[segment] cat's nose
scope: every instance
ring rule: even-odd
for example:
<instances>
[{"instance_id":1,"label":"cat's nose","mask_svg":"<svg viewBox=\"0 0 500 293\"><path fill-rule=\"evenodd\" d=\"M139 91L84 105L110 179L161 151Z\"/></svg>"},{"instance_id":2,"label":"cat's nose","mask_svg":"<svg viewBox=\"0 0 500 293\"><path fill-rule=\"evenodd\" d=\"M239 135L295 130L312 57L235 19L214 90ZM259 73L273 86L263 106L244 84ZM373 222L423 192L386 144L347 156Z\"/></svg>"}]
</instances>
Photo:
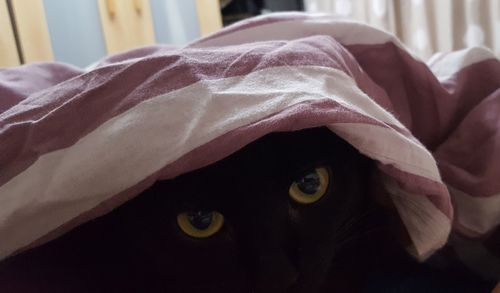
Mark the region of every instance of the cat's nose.
<instances>
[{"instance_id":1,"label":"cat's nose","mask_svg":"<svg viewBox=\"0 0 500 293\"><path fill-rule=\"evenodd\" d=\"M286 254L280 251L275 253L269 253L259 256L257 260L256 277L256 292L261 293L284 293L295 284L298 278L298 273L294 265L291 263Z\"/></svg>"}]
</instances>

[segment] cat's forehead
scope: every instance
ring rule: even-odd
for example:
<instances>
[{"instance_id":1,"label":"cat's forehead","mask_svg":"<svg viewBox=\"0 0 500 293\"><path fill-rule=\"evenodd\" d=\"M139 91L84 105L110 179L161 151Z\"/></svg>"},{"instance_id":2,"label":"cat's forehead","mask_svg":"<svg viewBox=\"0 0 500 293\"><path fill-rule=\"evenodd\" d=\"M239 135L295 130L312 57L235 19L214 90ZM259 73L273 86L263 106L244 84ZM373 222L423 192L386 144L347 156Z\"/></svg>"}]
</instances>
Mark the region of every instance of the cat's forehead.
<instances>
[{"instance_id":1,"label":"cat's forehead","mask_svg":"<svg viewBox=\"0 0 500 293\"><path fill-rule=\"evenodd\" d=\"M342 159L347 154L351 155L358 152L353 147L326 128L314 128L291 132L284 132L272 133L260 138L226 159L231 165L238 161L251 165L262 166L271 165L278 168L291 168L327 158L330 159ZM224 164L224 160L220 163Z\"/></svg>"},{"instance_id":2,"label":"cat's forehead","mask_svg":"<svg viewBox=\"0 0 500 293\"><path fill-rule=\"evenodd\" d=\"M183 182L193 188L198 188L193 182L202 182L207 187L211 184L220 184L217 182L233 182L258 178L263 176L267 177L281 173L296 173L308 168L312 168L317 164L333 161L347 160L357 153L350 145L325 128L315 128L292 132L272 133L253 142L231 155L209 166L181 176Z\"/></svg>"}]
</instances>

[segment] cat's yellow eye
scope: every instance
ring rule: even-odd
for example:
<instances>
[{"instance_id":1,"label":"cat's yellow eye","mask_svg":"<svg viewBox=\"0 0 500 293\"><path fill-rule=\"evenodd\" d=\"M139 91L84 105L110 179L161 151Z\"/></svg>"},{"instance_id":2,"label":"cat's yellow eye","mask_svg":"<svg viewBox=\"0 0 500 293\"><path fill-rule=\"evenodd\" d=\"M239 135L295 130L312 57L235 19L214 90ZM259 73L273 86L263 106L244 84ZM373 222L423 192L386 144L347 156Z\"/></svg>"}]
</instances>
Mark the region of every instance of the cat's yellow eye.
<instances>
[{"instance_id":1,"label":"cat's yellow eye","mask_svg":"<svg viewBox=\"0 0 500 293\"><path fill-rule=\"evenodd\" d=\"M328 168L324 167L319 167L304 175L292 183L289 189L289 194L292 199L296 202L302 204L310 204L315 202L322 198L327 192L330 181L330 172Z\"/></svg>"},{"instance_id":2,"label":"cat's yellow eye","mask_svg":"<svg viewBox=\"0 0 500 293\"><path fill-rule=\"evenodd\" d=\"M194 212L184 212L177 215L177 223L180 229L186 234L192 237L197 238L206 238L211 236L215 234L222 228L224 221L224 216L218 212L214 211L198 211Z\"/></svg>"}]
</instances>

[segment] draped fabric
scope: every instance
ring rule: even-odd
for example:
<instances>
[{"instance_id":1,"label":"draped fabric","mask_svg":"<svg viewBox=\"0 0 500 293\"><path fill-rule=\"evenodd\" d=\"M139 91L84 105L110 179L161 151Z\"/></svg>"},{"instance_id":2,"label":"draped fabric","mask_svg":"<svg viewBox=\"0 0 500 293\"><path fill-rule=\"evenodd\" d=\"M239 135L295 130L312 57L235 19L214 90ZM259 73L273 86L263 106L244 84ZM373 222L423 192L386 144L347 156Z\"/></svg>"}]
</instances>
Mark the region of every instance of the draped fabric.
<instances>
[{"instance_id":1,"label":"draped fabric","mask_svg":"<svg viewBox=\"0 0 500 293\"><path fill-rule=\"evenodd\" d=\"M0 104L0 259L26 248L41 244L88 220L104 214L145 190L157 180L169 179L216 162L266 134L325 126L376 162L376 169L384 194L393 201L412 241L416 257L425 258L446 243L451 230L472 236L485 235L500 223L500 135L498 115L500 111L500 62L487 50L476 48L443 55L428 64L414 58L395 37L373 27L324 15L287 13L262 16L240 22L182 48L156 46L138 49L103 60L87 71L57 63L35 64L0 70L0 94L7 102Z\"/></svg>"},{"instance_id":2,"label":"draped fabric","mask_svg":"<svg viewBox=\"0 0 500 293\"><path fill-rule=\"evenodd\" d=\"M361 21L394 34L417 55L426 60L437 52L448 52L468 47L484 46L495 52L496 56L500 56L500 0L494 0L349 0L305 0L306 11L315 12L328 12Z\"/></svg>"}]
</instances>

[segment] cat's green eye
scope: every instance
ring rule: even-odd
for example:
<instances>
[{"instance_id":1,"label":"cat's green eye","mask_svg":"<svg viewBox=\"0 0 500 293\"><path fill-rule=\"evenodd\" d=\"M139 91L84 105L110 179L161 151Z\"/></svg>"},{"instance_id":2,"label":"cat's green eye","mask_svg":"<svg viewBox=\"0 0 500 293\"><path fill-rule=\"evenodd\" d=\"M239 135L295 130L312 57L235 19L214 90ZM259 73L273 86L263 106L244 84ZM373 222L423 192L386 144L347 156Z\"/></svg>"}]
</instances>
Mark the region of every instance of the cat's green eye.
<instances>
[{"instance_id":1,"label":"cat's green eye","mask_svg":"<svg viewBox=\"0 0 500 293\"><path fill-rule=\"evenodd\" d=\"M222 228L224 221L224 216L218 212L214 211L198 211L194 212L184 212L177 215L177 223L180 229L186 234L192 237L197 238L206 238L211 236L215 234Z\"/></svg>"},{"instance_id":2,"label":"cat's green eye","mask_svg":"<svg viewBox=\"0 0 500 293\"><path fill-rule=\"evenodd\" d=\"M319 167L308 173L304 175L300 178L294 181L291 185L289 189L289 194L292 199L298 203L303 204L310 204L315 202L322 198L326 194L328 187L330 179L330 172L328 168L324 167Z\"/></svg>"}]
</instances>

